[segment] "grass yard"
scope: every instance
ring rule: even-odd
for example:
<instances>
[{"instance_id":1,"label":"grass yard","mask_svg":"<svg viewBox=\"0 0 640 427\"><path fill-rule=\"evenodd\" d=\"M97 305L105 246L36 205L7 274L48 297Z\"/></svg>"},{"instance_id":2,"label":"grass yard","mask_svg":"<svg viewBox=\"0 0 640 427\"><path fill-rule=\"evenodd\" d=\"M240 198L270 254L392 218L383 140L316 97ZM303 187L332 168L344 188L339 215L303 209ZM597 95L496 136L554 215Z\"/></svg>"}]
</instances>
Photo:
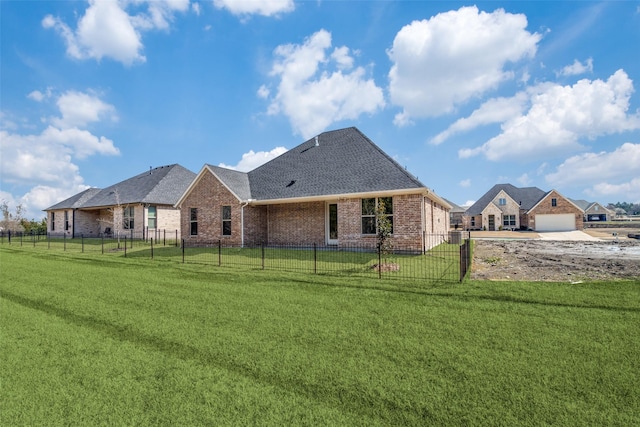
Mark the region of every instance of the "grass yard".
<instances>
[{"instance_id":1,"label":"grass yard","mask_svg":"<svg viewBox=\"0 0 640 427\"><path fill-rule=\"evenodd\" d=\"M640 281L629 282L566 284L489 282L437 285L359 278L244 270L90 254L0 247L0 425L510 425L640 425Z\"/></svg>"}]
</instances>

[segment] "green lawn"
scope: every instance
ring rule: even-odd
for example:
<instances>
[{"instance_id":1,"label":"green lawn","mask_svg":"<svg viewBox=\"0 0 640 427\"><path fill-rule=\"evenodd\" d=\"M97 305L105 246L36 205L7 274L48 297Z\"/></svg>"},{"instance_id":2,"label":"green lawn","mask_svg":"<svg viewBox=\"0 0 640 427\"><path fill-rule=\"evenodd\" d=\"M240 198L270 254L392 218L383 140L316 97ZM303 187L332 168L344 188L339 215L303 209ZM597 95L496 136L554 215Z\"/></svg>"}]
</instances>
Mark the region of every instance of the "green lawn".
<instances>
[{"instance_id":1,"label":"green lawn","mask_svg":"<svg viewBox=\"0 0 640 427\"><path fill-rule=\"evenodd\" d=\"M640 425L640 281L570 284L488 282L436 285L362 278L287 273L162 262L140 259L1 246L0 251L0 425L456 425Z\"/></svg>"}]
</instances>

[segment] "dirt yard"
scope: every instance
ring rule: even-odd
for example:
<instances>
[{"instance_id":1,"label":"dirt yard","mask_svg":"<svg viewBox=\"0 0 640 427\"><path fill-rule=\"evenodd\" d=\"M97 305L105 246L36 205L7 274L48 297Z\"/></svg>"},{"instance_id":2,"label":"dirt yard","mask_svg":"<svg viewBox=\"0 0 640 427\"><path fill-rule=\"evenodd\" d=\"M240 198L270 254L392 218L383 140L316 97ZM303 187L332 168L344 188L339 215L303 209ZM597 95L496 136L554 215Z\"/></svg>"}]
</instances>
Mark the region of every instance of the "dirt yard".
<instances>
[{"instance_id":1,"label":"dirt yard","mask_svg":"<svg viewBox=\"0 0 640 427\"><path fill-rule=\"evenodd\" d=\"M630 278L640 278L640 240L626 238L629 232L640 233L640 231L601 229L596 231L586 230L588 234L602 240L598 241L559 241L539 240L534 232L526 234L525 239L518 239L518 233L513 233L507 236L479 236L474 232L471 237L475 240L473 263L471 277L474 279L573 282ZM612 234L618 232L617 236Z\"/></svg>"}]
</instances>

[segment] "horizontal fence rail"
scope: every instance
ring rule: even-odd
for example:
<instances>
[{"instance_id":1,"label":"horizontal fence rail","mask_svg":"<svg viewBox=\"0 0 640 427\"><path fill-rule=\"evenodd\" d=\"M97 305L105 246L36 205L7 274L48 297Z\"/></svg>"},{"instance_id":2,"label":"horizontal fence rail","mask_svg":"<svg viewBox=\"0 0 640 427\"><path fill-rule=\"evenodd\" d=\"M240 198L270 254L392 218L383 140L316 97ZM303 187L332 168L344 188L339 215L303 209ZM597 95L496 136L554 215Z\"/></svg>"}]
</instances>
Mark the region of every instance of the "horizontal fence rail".
<instances>
[{"instance_id":1,"label":"horizontal fence rail","mask_svg":"<svg viewBox=\"0 0 640 427\"><path fill-rule=\"evenodd\" d=\"M426 235L424 247L404 246L396 241L388 250L380 250L377 246L345 245L335 246L314 244L304 245L274 245L264 244L240 247L221 240L206 242L195 242L188 239L168 239L164 236L157 238L126 233L120 237L77 237L72 239L65 236L47 235L37 235L3 236L0 232L0 243L68 252L113 254L140 259L161 260L189 264L198 264L218 267L297 272L312 274L323 274L431 282L459 282L464 280L471 265L471 247L468 232L457 232L444 235Z\"/></svg>"}]
</instances>

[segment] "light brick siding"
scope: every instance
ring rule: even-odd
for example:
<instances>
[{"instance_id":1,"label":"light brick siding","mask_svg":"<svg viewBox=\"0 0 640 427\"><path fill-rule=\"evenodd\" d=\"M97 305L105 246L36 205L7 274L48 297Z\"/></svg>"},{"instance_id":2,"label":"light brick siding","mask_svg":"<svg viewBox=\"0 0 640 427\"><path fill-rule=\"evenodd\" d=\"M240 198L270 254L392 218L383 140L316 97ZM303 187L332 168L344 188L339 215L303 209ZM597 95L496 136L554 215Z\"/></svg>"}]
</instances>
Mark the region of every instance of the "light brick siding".
<instances>
[{"instance_id":1,"label":"light brick siding","mask_svg":"<svg viewBox=\"0 0 640 427\"><path fill-rule=\"evenodd\" d=\"M178 237L180 236L181 222L181 211L171 206L162 206L156 205L157 229L160 230L164 230L168 233L170 233L172 237L175 236L175 231L178 230ZM145 207L144 216L144 226L148 227L148 207Z\"/></svg>"},{"instance_id":2,"label":"light brick siding","mask_svg":"<svg viewBox=\"0 0 640 427\"><path fill-rule=\"evenodd\" d=\"M536 229L535 218L536 215L547 214L567 214L571 213L575 215L576 229L583 229L584 227L583 212L566 198L555 191L552 191L540 202L533 209L529 211L529 223L531 228L535 230ZM552 199L555 198L557 203L556 206L552 206Z\"/></svg>"},{"instance_id":3,"label":"light brick siding","mask_svg":"<svg viewBox=\"0 0 640 427\"><path fill-rule=\"evenodd\" d=\"M180 210L181 221L180 226L182 238L187 239L191 242L213 242L224 239L224 245L240 245L242 237L241 226L241 205L238 199L210 172L206 172L201 177L196 185L183 201ZM222 236L222 206L231 206L231 236ZM191 208L197 208L198 235L190 236L190 214Z\"/></svg>"},{"instance_id":4,"label":"light brick siding","mask_svg":"<svg viewBox=\"0 0 640 427\"><path fill-rule=\"evenodd\" d=\"M74 233L75 237L98 237L100 232L100 224L98 221L98 211L82 211L78 210L75 211L74 226Z\"/></svg>"}]
</instances>

